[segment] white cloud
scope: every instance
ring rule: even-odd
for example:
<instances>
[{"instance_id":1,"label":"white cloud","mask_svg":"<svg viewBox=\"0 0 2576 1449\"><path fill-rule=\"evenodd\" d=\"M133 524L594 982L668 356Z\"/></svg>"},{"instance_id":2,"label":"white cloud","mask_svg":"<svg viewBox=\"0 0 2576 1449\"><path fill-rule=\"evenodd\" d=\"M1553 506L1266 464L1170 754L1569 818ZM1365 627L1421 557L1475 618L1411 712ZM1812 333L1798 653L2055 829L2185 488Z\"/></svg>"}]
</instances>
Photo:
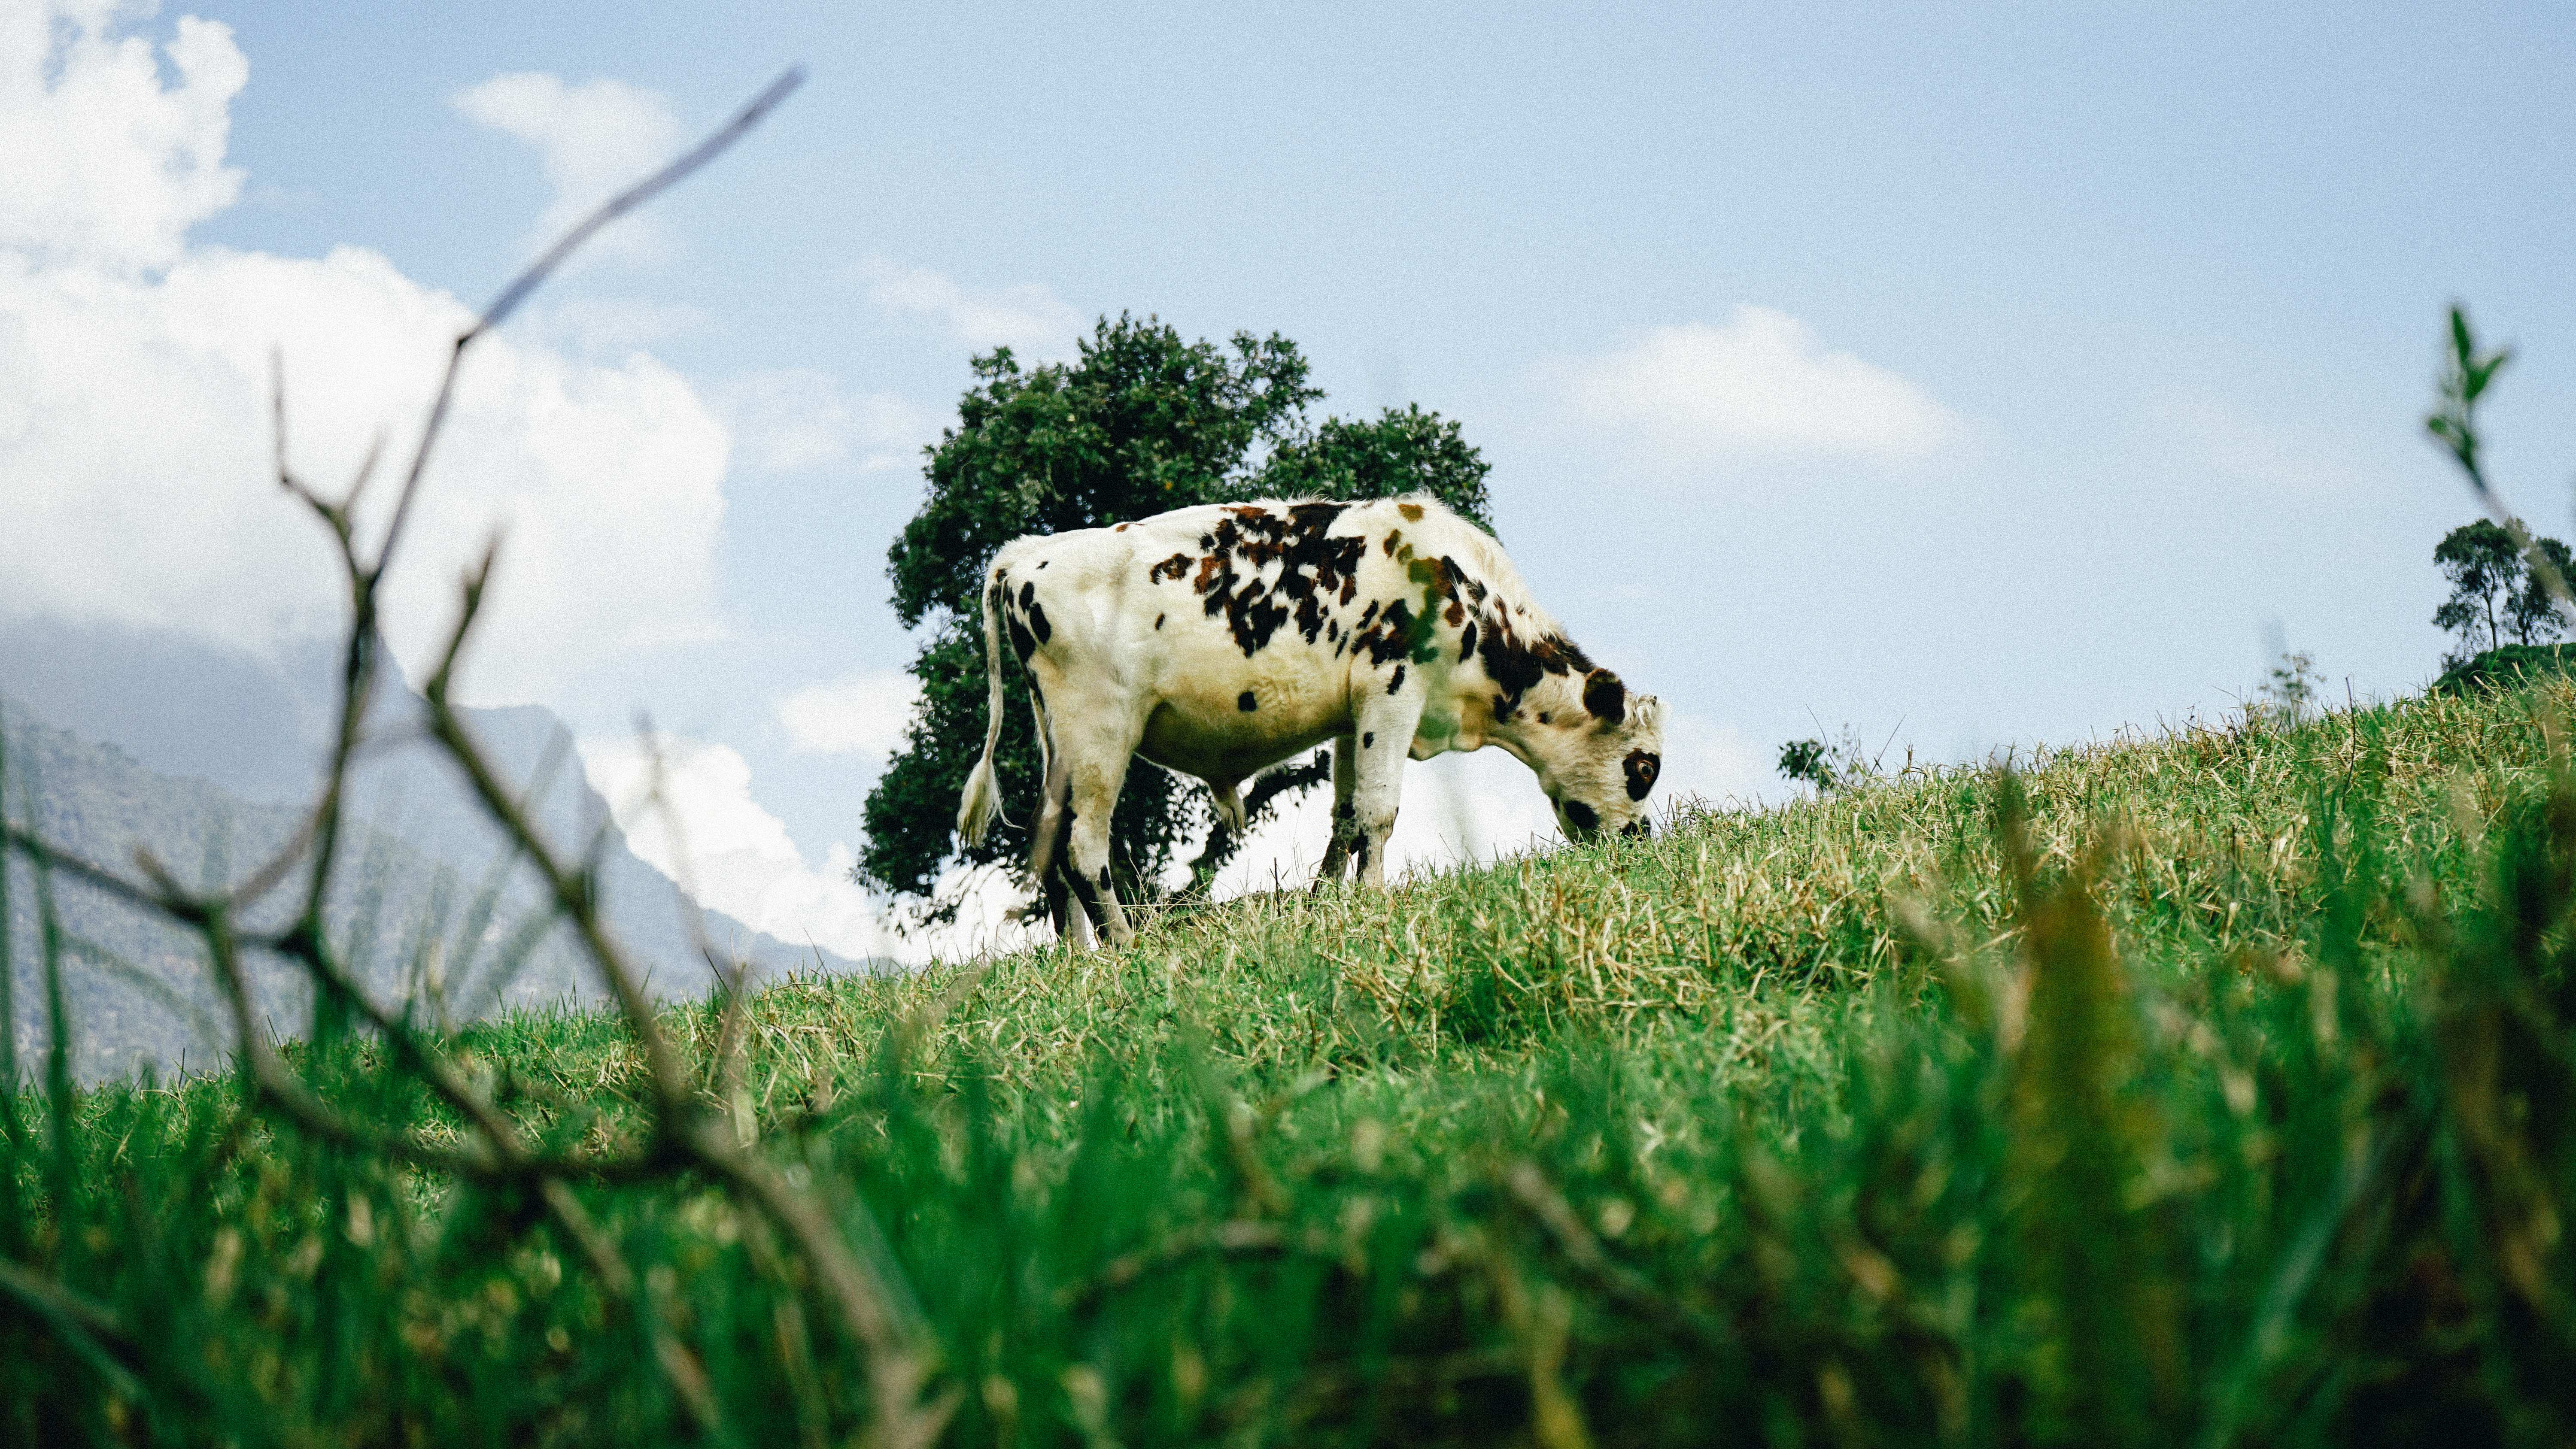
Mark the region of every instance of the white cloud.
<instances>
[{"instance_id":1,"label":"white cloud","mask_svg":"<svg viewBox=\"0 0 2576 1449\"><path fill-rule=\"evenodd\" d=\"M1071 357L1087 323L1082 313L1039 284L1023 283L996 289L968 289L943 273L874 254L859 264L858 275L868 283L870 302L884 308L934 318L978 353L1006 344L1022 359L1053 360Z\"/></svg>"},{"instance_id":2,"label":"white cloud","mask_svg":"<svg viewBox=\"0 0 2576 1449\"><path fill-rule=\"evenodd\" d=\"M781 821L752 799L750 766L737 751L720 744L665 737L652 746L633 738L588 738L577 744L588 781L606 798L634 853L691 891L699 902L792 945L808 940L852 959L896 954L897 943L884 927L876 903L846 876L854 855L846 844L834 843L819 869L806 863ZM653 792L654 749L662 753L660 802Z\"/></svg>"},{"instance_id":3,"label":"white cloud","mask_svg":"<svg viewBox=\"0 0 2576 1449\"><path fill-rule=\"evenodd\" d=\"M917 681L901 670L851 675L830 683L797 691L778 701L777 712L797 751L822 754L860 754L882 759L900 745L920 693Z\"/></svg>"},{"instance_id":4,"label":"white cloud","mask_svg":"<svg viewBox=\"0 0 2576 1449\"><path fill-rule=\"evenodd\" d=\"M2310 495L2342 492L2360 484L2368 470L2354 460L2354 450L2324 436L2259 420L2238 407L2211 397L2176 394L2155 399L2149 406L2149 419L2183 449L2191 463L2234 479Z\"/></svg>"},{"instance_id":5,"label":"white cloud","mask_svg":"<svg viewBox=\"0 0 2576 1449\"><path fill-rule=\"evenodd\" d=\"M535 227L531 248L551 243L604 201L653 172L676 152L679 127L663 95L613 79L597 79L570 86L549 73L520 72L497 75L452 97L452 104L470 119L528 143L538 150L555 196ZM659 258L668 244L648 218L628 217L593 241L589 255L612 251L641 262Z\"/></svg>"},{"instance_id":6,"label":"white cloud","mask_svg":"<svg viewBox=\"0 0 2576 1449\"><path fill-rule=\"evenodd\" d=\"M1918 461L1964 436L1964 424L1912 382L1849 353L1826 350L1803 321L1765 306L1738 305L1723 325L1690 322L1652 329L1624 350L1558 362L1542 370L1574 420L1621 436L1647 460L1669 467L1701 466L1747 455L1849 457L1885 465Z\"/></svg>"},{"instance_id":7,"label":"white cloud","mask_svg":"<svg viewBox=\"0 0 2576 1449\"><path fill-rule=\"evenodd\" d=\"M936 956L951 960L1047 942L1052 936L1042 925L1006 920L1005 912L1025 904L1028 895L997 870L952 868L938 883L937 896L961 901L957 922L947 927L900 936L886 926L883 904L846 878L853 852L836 841L818 869L806 863L780 820L752 799L750 766L727 746L665 737L662 741L664 794L683 824L675 841L667 814L651 802L651 750L631 738L591 738L578 744L587 777L607 800L637 855L690 887L701 902L793 944L807 938L847 956L885 955L914 965ZM1489 749L1406 764L1404 803L1389 850L1390 875L1530 852L1559 842L1551 812L1530 771L1501 750ZM1667 723L1665 772L1657 803L1666 806L1696 794L1713 805L1751 804L1770 778L1761 752L1735 730L1678 713ZM1276 813L1257 830L1218 879L1218 897L1311 885L1329 832L1330 789L1318 787ZM867 680L860 677L808 692L818 718L791 729L808 748L868 749L864 727L823 711L822 701L855 695Z\"/></svg>"},{"instance_id":8,"label":"white cloud","mask_svg":"<svg viewBox=\"0 0 2576 1449\"><path fill-rule=\"evenodd\" d=\"M738 455L751 466L770 472L789 472L854 457L862 472L882 471L916 465L919 447L937 437L941 416L890 394L848 392L829 374L801 368L745 374L718 388L715 399L733 429Z\"/></svg>"},{"instance_id":9,"label":"white cloud","mask_svg":"<svg viewBox=\"0 0 2576 1449\"><path fill-rule=\"evenodd\" d=\"M1694 796L1710 807L1729 808L1785 798L1787 793L1776 773L1774 761L1754 742L1735 729L1686 712L1668 712L1665 728L1664 766L1653 798L1665 806Z\"/></svg>"},{"instance_id":10,"label":"white cloud","mask_svg":"<svg viewBox=\"0 0 2576 1449\"><path fill-rule=\"evenodd\" d=\"M247 80L247 63L226 25L183 16L164 51L178 80L166 89L150 42L109 34L110 23L128 7L114 0L28 3L0 6L0 247L49 261L74 261L117 273L169 265L178 258L187 229L234 202L244 173L221 164L228 138L228 105Z\"/></svg>"},{"instance_id":11,"label":"white cloud","mask_svg":"<svg viewBox=\"0 0 2576 1449\"><path fill-rule=\"evenodd\" d=\"M1465 861L1485 862L1562 842L1546 798L1529 769L1498 747L1406 763L1402 801L1388 856L1390 877L1410 870L1447 868ZM1666 716L1664 773L1653 800L1659 810L1695 795L1714 807L1759 801L1771 773L1758 748L1733 729L1674 711ZM1263 822L1219 877L1219 897L1311 884L1330 833L1330 789L1319 786Z\"/></svg>"},{"instance_id":12,"label":"white cloud","mask_svg":"<svg viewBox=\"0 0 2576 1449\"><path fill-rule=\"evenodd\" d=\"M337 632L345 604L320 526L270 477L268 405L272 349L285 362L291 460L304 475L336 492L380 428L392 427L387 457L403 457L468 308L405 277L380 254L348 247L316 260L186 246L185 225L211 212L234 183L215 184L241 59L221 30L182 20L173 48L177 93L136 81L134 45L100 37L94 12L57 13L69 39L50 51L16 42L55 31L13 19L0 60L0 107L60 124L38 143L57 151L30 163L23 132L0 124L18 174L80 168L123 180L33 212L0 202L0 466L12 512L0 535L0 613L50 613L178 630L270 654L292 639ZM397 656L417 673L453 614L456 578L497 524L508 534L481 652L469 659L460 694L478 705L552 699L565 677L599 658L715 636L716 546L723 510L726 428L674 371L639 353L611 366L582 363L520 338L494 335L476 344L402 558L388 579L388 628ZM379 527L394 489L379 481L361 521ZM72 106L51 99L67 93L116 100Z\"/></svg>"}]
</instances>

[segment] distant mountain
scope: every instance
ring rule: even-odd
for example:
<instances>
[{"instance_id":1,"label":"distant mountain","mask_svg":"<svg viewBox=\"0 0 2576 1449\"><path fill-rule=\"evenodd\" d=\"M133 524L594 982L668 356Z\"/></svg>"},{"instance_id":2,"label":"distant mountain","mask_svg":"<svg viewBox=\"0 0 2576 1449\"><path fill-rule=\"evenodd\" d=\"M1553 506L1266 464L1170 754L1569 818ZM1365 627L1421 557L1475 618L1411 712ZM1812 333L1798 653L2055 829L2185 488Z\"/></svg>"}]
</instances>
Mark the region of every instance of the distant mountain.
<instances>
[{"instance_id":1,"label":"distant mountain","mask_svg":"<svg viewBox=\"0 0 2576 1449\"><path fill-rule=\"evenodd\" d=\"M168 774L200 777L247 801L276 804L298 802L310 794L329 720L331 653L328 645L306 645L288 668L214 643L108 624L74 624L48 618L0 618L0 691L28 705L52 724L87 739L114 742L143 765Z\"/></svg>"},{"instance_id":2,"label":"distant mountain","mask_svg":"<svg viewBox=\"0 0 2576 1449\"><path fill-rule=\"evenodd\" d=\"M304 680L264 661L162 636L17 621L0 625L0 716L6 719L7 815L23 821L31 788L44 834L63 848L126 871L141 846L186 880L233 879L292 840L315 782L329 720L329 657L315 657ZM408 1000L463 1021L508 1004L598 997L601 985L561 928L529 933L545 917L531 871L507 861L500 837L445 758L418 740L419 699L397 688L385 692L370 732L379 741L352 778L350 836L326 914L331 936L379 1000ZM77 1074L86 1079L214 1062L231 1040L202 953L189 938L83 886L52 882L62 921L75 943L66 975ZM660 995L700 996L712 979L686 925L687 899L665 875L635 856L584 776L562 721L541 707L467 711L467 723L496 767L520 788L553 849L568 854L597 839L600 894L612 930ZM14 1028L22 1070L36 1069L48 1038L33 875L21 860L7 879ZM703 933L722 961L749 960L761 971L883 969L763 935L720 913L704 912ZM286 962L266 961L256 968L258 1014L278 1036L301 1036L310 1020L310 994ZM274 924L295 896L289 887L265 902L253 923Z\"/></svg>"}]
</instances>

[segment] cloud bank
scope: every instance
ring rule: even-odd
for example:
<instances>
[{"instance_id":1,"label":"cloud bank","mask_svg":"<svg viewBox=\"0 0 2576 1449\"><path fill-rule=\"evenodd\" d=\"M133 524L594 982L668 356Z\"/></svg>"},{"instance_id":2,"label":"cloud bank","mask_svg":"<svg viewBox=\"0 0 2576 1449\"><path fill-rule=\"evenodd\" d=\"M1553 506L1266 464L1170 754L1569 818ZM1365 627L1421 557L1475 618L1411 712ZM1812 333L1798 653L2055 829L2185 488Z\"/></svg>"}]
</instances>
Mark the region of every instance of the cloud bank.
<instances>
[{"instance_id":1,"label":"cloud bank","mask_svg":"<svg viewBox=\"0 0 2576 1449\"><path fill-rule=\"evenodd\" d=\"M2360 486L2371 476L2359 450L2346 440L2261 419L2229 401L2206 395L2172 392L2150 402L2148 420L2179 450L2188 466L2208 470L2235 481L2257 484L2295 494L2321 496L2347 492Z\"/></svg>"},{"instance_id":2,"label":"cloud bank","mask_svg":"<svg viewBox=\"0 0 2576 1449\"><path fill-rule=\"evenodd\" d=\"M524 72L498 75L453 97L452 104L470 119L536 147L555 195L529 237L530 250L548 244L620 190L648 175L676 152L680 130L664 96L614 79L596 79L570 86L551 74ZM614 253L638 261L657 260L668 251L668 241L647 216L629 216L607 228L584 251L588 258Z\"/></svg>"},{"instance_id":3,"label":"cloud bank","mask_svg":"<svg viewBox=\"0 0 2576 1449\"><path fill-rule=\"evenodd\" d=\"M1076 340L1088 331L1085 316L1041 284L1023 283L996 289L969 289L941 272L875 254L861 261L856 273L866 284L872 305L930 319L978 353L1008 345L1021 360L1061 360L1074 355Z\"/></svg>"},{"instance_id":4,"label":"cloud bank","mask_svg":"<svg viewBox=\"0 0 2576 1449\"><path fill-rule=\"evenodd\" d=\"M1463 861L1483 862L1562 844L1551 810L1531 771L1498 747L1406 763L1401 808L1388 847L1389 875L1451 867ZM1737 732L1694 715L1672 711L1667 715L1664 772L1651 802L1659 813L1688 798L1718 809L1755 803L1777 783L1759 748ZM1262 823L1218 878L1218 898L1283 887L1300 889L1312 881L1329 837L1331 792L1318 786Z\"/></svg>"},{"instance_id":5,"label":"cloud bank","mask_svg":"<svg viewBox=\"0 0 2576 1449\"><path fill-rule=\"evenodd\" d=\"M826 755L856 754L882 760L900 746L919 696L918 682L900 670L853 675L792 693L778 702L777 714L798 751Z\"/></svg>"},{"instance_id":6,"label":"cloud bank","mask_svg":"<svg viewBox=\"0 0 2576 1449\"><path fill-rule=\"evenodd\" d=\"M743 463L767 472L790 473L836 462L853 462L864 473L919 466L918 449L938 435L942 415L887 393L851 392L830 374L806 369L782 369L745 374L716 389L715 402L733 429L738 456Z\"/></svg>"},{"instance_id":7,"label":"cloud bank","mask_svg":"<svg viewBox=\"0 0 2576 1449\"><path fill-rule=\"evenodd\" d=\"M855 855L845 844L834 843L819 868L806 862L783 823L750 796L751 767L735 749L712 742L666 737L651 743L630 738L588 738L577 744L586 777L607 801L633 852L687 889L701 903L791 944L808 940L852 959L893 955L897 944L881 925L876 903L846 877ZM655 753L660 755L660 795L654 789Z\"/></svg>"},{"instance_id":8,"label":"cloud bank","mask_svg":"<svg viewBox=\"0 0 2576 1449\"><path fill-rule=\"evenodd\" d=\"M0 478L7 479L13 517L0 534L0 611L169 629L276 658L285 645L340 630L344 603L321 527L278 489L270 470L269 401L272 358L283 367L291 463L328 492L343 487L381 430L391 457L406 456L452 340L471 319L458 299L412 281L377 252L347 247L315 260L191 245L185 232L232 201L242 177L223 165L230 105L250 71L225 26L183 17L166 47L167 82L147 41L108 33L115 7L83 3L12 10L0 24ZM564 680L603 658L717 636L716 565L729 434L684 378L641 352L604 365L502 334L476 344L403 558L388 578L389 639L415 678L453 617L456 578L497 527L506 537L482 649L460 680L467 703L558 700ZM393 489L379 485L360 518L379 528Z\"/></svg>"},{"instance_id":9,"label":"cloud bank","mask_svg":"<svg viewBox=\"0 0 2576 1449\"><path fill-rule=\"evenodd\" d=\"M244 173L222 165L229 133L229 105L248 80L248 65L223 24L182 16L164 53L177 81L165 87L153 46L140 38L112 36L108 25L124 7L115 0L72 0L68 3L0 6L0 246L26 259L77 264L117 274L166 266L180 258L187 229L231 205L242 188Z\"/></svg>"},{"instance_id":10,"label":"cloud bank","mask_svg":"<svg viewBox=\"0 0 2576 1449\"><path fill-rule=\"evenodd\" d=\"M1569 416L1580 425L1616 437L1650 462L1679 469L1755 456L1842 458L1892 466L1919 461L1965 436L1965 424L1913 383L1850 353L1827 350L1805 322L1772 308L1739 304L1723 325L1689 322L1652 329L1625 349L1560 362L1542 370Z\"/></svg>"}]
</instances>

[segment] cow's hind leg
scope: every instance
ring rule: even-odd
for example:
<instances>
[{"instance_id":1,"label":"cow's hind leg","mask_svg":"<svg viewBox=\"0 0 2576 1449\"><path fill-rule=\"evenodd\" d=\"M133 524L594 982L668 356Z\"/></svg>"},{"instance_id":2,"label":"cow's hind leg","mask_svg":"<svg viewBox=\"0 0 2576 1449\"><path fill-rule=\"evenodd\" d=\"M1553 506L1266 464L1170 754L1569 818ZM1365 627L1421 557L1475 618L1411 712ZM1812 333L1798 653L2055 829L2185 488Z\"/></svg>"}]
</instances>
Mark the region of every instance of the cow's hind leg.
<instances>
[{"instance_id":1,"label":"cow's hind leg","mask_svg":"<svg viewBox=\"0 0 2576 1449\"><path fill-rule=\"evenodd\" d=\"M1074 899L1069 887L1068 844L1072 823L1072 812L1061 811L1061 824L1055 839L1051 863L1039 882L1048 917L1060 941L1073 948L1086 949L1094 943L1092 916Z\"/></svg>"},{"instance_id":2,"label":"cow's hind leg","mask_svg":"<svg viewBox=\"0 0 2576 1449\"><path fill-rule=\"evenodd\" d=\"M1049 731L1045 742L1046 770L1040 808L1034 827L1029 869L1046 903L1047 913L1061 941L1080 948L1091 944L1093 911L1068 902L1068 886L1073 880L1070 864L1070 843L1077 817L1070 803L1073 764L1068 751L1053 736L1050 722L1041 715L1041 728Z\"/></svg>"},{"instance_id":3,"label":"cow's hind leg","mask_svg":"<svg viewBox=\"0 0 2576 1449\"><path fill-rule=\"evenodd\" d=\"M1115 892L1110 869L1111 820L1139 730L1131 727L1118 736L1090 739L1072 750L1070 802L1072 821L1069 849L1063 863L1074 893L1093 916L1108 944L1123 947L1131 942L1134 934Z\"/></svg>"},{"instance_id":4,"label":"cow's hind leg","mask_svg":"<svg viewBox=\"0 0 2576 1449\"><path fill-rule=\"evenodd\" d=\"M1319 891L1329 884L1339 882L1347 872L1356 833L1354 799L1357 778L1355 758L1359 736L1351 734L1336 739L1333 748L1333 798L1330 836L1314 888Z\"/></svg>"}]
</instances>

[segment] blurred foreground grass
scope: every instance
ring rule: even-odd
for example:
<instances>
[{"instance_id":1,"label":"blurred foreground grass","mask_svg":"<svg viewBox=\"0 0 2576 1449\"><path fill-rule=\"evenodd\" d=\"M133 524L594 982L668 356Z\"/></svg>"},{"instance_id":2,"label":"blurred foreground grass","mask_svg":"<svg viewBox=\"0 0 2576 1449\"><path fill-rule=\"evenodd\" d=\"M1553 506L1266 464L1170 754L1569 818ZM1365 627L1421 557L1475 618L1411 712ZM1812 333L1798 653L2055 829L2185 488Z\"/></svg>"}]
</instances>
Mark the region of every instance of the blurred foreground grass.
<instances>
[{"instance_id":1,"label":"blurred foreground grass","mask_svg":"<svg viewBox=\"0 0 2576 1449\"><path fill-rule=\"evenodd\" d=\"M710 1109L825 1204L930 1350L929 1403L952 1444L1342 1443L2556 1443L2576 1438L2576 1275L2562 1229L2570 1187L2576 793L2562 743L2576 688L2557 678L2527 688L2047 752L2012 771L1949 768L1760 813L1687 812L1653 840L1560 851L1367 891L1258 897L1158 922L1123 954L1026 953L893 979L796 979L663 1017ZM456 1181L310 1138L223 1079L17 1095L0 1157L0 1441L52 1444L852 1444L870 1434L867 1354L820 1304L814 1270L729 1191L699 1173L569 1184L614 1262L586 1255L524 1183ZM614 1016L526 1013L470 1030L443 1048L547 1148L649 1146L651 1088L634 1041ZM466 1127L363 1034L291 1055L313 1085L351 1117L467 1139Z\"/></svg>"}]
</instances>

